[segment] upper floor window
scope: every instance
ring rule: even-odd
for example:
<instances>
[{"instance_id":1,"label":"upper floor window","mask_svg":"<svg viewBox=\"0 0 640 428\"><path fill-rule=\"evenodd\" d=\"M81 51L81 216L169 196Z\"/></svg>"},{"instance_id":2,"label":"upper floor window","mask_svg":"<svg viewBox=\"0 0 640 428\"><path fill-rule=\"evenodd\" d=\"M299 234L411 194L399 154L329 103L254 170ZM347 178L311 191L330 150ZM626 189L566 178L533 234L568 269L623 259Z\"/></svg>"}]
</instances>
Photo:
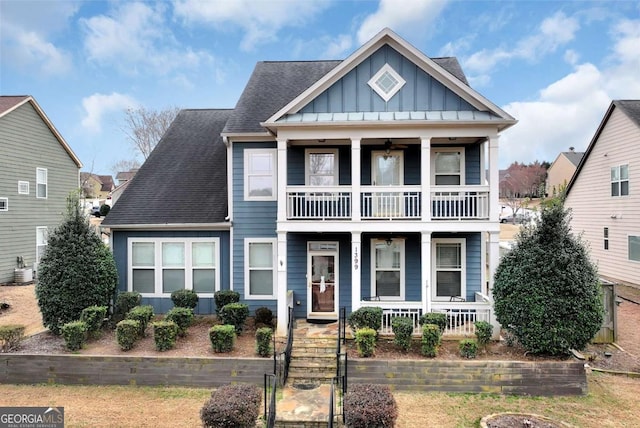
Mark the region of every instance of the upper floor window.
<instances>
[{"instance_id":1,"label":"upper floor window","mask_svg":"<svg viewBox=\"0 0 640 428\"><path fill-rule=\"evenodd\" d=\"M338 149L306 149L305 154L305 169L306 173L305 178L305 184L309 186L333 186L338 185Z\"/></svg>"},{"instance_id":2,"label":"upper floor window","mask_svg":"<svg viewBox=\"0 0 640 428\"><path fill-rule=\"evenodd\" d=\"M24 195L28 195L29 193L29 182L27 181L18 181L18 194Z\"/></svg>"},{"instance_id":3,"label":"upper floor window","mask_svg":"<svg viewBox=\"0 0 640 428\"><path fill-rule=\"evenodd\" d=\"M246 149L244 152L244 194L245 200L276 200L276 149Z\"/></svg>"},{"instance_id":4,"label":"upper floor window","mask_svg":"<svg viewBox=\"0 0 640 428\"><path fill-rule=\"evenodd\" d=\"M36 198L47 198L48 192L48 174L47 169L43 168L36 168Z\"/></svg>"},{"instance_id":5,"label":"upper floor window","mask_svg":"<svg viewBox=\"0 0 640 428\"><path fill-rule=\"evenodd\" d=\"M439 148L432 151L432 183L436 185L455 186L464 184L464 159L463 150L459 148Z\"/></svg>"},{"instance_id":6,"label":"upper floor window","mask_svg":"<svg viewBox=\"0 0 640 428\"><path fill-rule=\"evenodd\" d=\"M628 235L628 258L632 261L636 261L640 262L640 236Z\"/></svg>"},{"instance_id":7,"label":"upper floor window","mask_svg":"<svg viewBox=\"0 0 640 428\"><path fill-rule=\"evenodd\" d=\"M611 196L625 196L629 194L629 185L628 164L612 167L611 168Z\"/></svg>"},{"instance_id":8,"label":"upper floor window","mask_svg":"<svg viewBox=\"0 0 640 428\"><path fill-rule=\"evenodd\" d=\"M4 197L0 198L0 211L8 211L8 198Z\"/></svg>"}]
</instances>

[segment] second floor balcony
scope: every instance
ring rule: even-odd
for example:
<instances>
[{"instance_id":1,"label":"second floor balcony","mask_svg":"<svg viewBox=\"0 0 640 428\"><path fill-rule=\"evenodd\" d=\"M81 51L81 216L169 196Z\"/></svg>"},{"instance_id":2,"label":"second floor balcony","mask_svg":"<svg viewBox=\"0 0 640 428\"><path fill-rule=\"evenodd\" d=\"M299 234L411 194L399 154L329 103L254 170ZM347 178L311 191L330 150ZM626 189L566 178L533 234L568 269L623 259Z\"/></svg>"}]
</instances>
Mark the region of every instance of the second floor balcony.
<instances>
[{"instance_id":1,"label":"second floor balcony","mask_svg":"<svg viewBox=\"0 0 640 428\"><path fill-rule=\"evenodd\" d=\"M354 194L351 186L287 186L286 213L288 220L433 220L489 220L489 186L431 186L428 193L423 194L422 186L414 185L405 186L360 186L360 193ZM354 204L354 200L359 200L359 204ZM353 212L358 205L358 210Z\"/></svg>"}]
</instances>

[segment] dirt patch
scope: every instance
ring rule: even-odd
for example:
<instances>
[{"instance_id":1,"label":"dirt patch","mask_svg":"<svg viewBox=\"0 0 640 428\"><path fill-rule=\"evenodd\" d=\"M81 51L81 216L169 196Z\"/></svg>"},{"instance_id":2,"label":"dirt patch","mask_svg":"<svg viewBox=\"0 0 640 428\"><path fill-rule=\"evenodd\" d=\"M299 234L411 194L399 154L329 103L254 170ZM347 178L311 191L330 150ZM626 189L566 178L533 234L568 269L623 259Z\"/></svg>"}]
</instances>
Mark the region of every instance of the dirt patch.
<instances>
[{"instance_id":1,"label":"dirt patch","mask_svg":"<svg viewBox=\"0 0 640 428\"><path fill-rule=\"evenodd\" d=\"M42 323L42 318L35 295L35 285L27 285L25 286L0 286L0 301L7 302L11 308L0 311L0 325L5 325L16 324L25 326L25 335L29 336L46 330Z\"/></svg>"}]
</instances>

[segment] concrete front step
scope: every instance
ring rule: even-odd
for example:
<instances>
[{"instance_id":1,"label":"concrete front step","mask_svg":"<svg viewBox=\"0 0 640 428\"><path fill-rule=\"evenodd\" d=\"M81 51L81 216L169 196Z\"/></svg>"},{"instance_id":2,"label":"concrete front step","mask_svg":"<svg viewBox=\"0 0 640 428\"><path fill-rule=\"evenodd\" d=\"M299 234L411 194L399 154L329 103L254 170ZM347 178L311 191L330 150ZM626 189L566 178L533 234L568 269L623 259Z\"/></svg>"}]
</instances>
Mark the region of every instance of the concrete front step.
<instances>
[{"instance_id":1,"label":"concrete front step","mask_svg":"<svg viewBox=\"0 0 640 428\"><path fill-rule=\"evenodd\" d=\"M327 370L326 372L312 372L291 370L288 375L288 380L287 382L291 384L299 382L303 383L312 382L319 382L325 384L330 384L333 380L336 375L335 370L331 371Z\"/></svg>"}]
</instances>

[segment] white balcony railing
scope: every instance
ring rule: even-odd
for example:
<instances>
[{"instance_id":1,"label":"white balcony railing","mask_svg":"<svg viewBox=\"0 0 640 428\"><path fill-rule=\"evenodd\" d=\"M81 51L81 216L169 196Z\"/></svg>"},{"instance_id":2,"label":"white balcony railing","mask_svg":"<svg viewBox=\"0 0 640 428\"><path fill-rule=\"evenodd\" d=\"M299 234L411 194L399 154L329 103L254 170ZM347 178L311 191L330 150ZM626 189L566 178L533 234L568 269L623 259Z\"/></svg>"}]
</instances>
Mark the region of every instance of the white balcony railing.
<instances>
[{"instance_id":1,"label":"white balcony railing","mask_svg":"<svg viewBox=\"0 0 640 428\"><path fill-rule=\"evenodd\" d=\"M435 220L468 219L489 219L489 190L488 186L431 186L431 218Z\"/></svg>"},{"instance_id":2,"label":"white balcony railing","mask_svg":"<svg viewBox=\"0 0 640 428\"><path fill-rule=\"evenodd\" d=\"M351 186L329 186L325 187L303 186L287 186L287 218L291 220L352 219L352 197L360 198L360 215L362 220L393 220L397 219L418 220L424 217L423 210L430 206L430 220L487 220L489 216L489 186L431 186L429 201L424 200L420 186L362 186L360 195L352 195Z\"/></svg>"}]
</instances>

